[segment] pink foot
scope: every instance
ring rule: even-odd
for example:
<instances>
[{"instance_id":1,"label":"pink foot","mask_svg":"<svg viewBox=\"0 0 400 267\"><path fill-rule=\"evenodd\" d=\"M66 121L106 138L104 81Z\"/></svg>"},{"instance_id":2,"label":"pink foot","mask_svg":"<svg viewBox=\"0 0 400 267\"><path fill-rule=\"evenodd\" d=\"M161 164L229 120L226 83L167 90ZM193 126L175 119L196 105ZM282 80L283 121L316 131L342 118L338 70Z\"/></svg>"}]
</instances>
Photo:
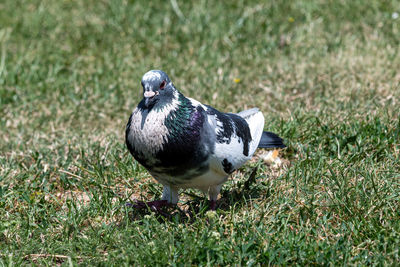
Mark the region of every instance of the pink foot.
<instances>
[{"instance_id":1,"label":"pink foot","mask_svg":"<svg viewBox=\"0 0 400 267\"><path fill-rule=\"evenodd\" d=\"M215 211L216 209L216 203L217 205L216 200L210 200L210 205L209 203L210 209L211 210Z\"/></svg>"}]
</instances>

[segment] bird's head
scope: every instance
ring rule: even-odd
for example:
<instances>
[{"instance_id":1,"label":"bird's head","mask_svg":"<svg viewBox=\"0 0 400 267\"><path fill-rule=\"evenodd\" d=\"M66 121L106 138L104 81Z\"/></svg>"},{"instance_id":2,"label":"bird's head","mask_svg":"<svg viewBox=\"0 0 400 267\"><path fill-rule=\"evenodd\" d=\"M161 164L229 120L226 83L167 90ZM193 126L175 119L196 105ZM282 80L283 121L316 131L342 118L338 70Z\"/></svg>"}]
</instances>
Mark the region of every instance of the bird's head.
<instances>
[{"instance_id":1,"label":"bird's head","mask_svg":"<svg viewBox=\"0 0 400 267\"><path fill-rule=\"evenodd\" d=\"M151 70L146 73L142 76L141 84L143 88L144 103L146 108L150 108L154 106L158 102L164 100L170 99L173 97L175 89L171 81L166 73L160 70Z\"/></svg>"}]
</instances>

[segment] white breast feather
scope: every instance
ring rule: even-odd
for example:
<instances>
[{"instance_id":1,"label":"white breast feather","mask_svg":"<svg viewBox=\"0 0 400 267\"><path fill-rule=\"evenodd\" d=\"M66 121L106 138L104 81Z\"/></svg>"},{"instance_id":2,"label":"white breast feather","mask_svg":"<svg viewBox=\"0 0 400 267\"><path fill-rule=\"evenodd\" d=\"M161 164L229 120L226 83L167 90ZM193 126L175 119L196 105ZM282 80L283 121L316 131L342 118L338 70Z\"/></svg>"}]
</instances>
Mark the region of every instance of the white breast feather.
<instances>
[{"instance_id":1,"label":"white breast feather","mask_svg":"<svg viewBox=\"0 0 400 267\"><path fill-rule=\"evenodd\" d=\"M137 108L133 111L131 120L130 131L128 137L129 142L134 146L136 151L139 151L145 155L153 156L162 149L168 135L169 131L164 122L169 113L177 108L178 104L178 94L176 91L173 101L169 104L165 106L162 110L156 111L152 110L148 113L142 128L142 120L144 113L142 114L141 110Z\"/></svg>"}]
</instances>

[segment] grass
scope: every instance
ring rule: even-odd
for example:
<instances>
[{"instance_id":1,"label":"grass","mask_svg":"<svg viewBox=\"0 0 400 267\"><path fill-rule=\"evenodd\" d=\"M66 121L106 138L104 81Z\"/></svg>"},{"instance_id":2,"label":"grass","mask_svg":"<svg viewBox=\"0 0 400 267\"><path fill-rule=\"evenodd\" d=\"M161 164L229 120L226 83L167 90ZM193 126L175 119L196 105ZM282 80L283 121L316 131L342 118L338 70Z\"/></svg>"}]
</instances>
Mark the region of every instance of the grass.
<instances>
[{"instance_id":1,"label":"grass","mask_svg":"<svg viewBox=\"0 0 400 267\"><path fill-rule=\"evenodd\" d=\"M400 95L400 17L399 1L331 1L327 0L273 1L162 1L4 0L0 7L0 265L165 265L398 265L400 261L400 123L398 110ZM164 69L183 93L224 111L236 112L257 105L266 116L266 129L276 132L286 139L288 147L280 156L291 163L280 169L269 168L257 157L233 175L223 188L221 207L216 213L206 212L207 203L198 191L190 191L181 204L198 211L188 217L177 211L167 220L150 213L136 215L124 204L134 198L148 200L160 198L161 188L140 165L132 159L124 145L124 128L130 113L141 97L140 78L149 69Z\"/></svg>"}]
</instances>

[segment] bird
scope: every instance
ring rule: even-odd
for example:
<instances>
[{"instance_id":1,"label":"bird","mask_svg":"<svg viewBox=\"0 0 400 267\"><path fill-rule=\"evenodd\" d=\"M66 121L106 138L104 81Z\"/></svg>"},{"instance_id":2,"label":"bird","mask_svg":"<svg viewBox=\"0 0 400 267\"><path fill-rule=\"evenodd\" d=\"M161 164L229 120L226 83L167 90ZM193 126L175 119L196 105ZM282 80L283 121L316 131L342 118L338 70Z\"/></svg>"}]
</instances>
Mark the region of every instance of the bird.
<instances>
[{"instance_id":1,"label":"bird","mask_svg":"<svg viewBox=\"0 0 400 267\"><path fill-rule=\"evenodd\" d=\"M209 209L216 210L216 202L222 186L227 180L230 175L252 157L257 148L285 148L284 140L275 133L264 131L264 116L258 108L253 108L236 113L223 113L208 105L203 104L196 100L185 96L176 88L167 74L160 70L150 70L144 74L141 80L141 85L143 89L143 98L139 103L130 116L125 130L125 143L130 153L151 175L157 181L163 185L163 191L161 200L146 202L137 202L136 207L150 207L155 211L165 206L178 204L180 189L194 188L200 190L209 196Z\"/></svg>"}]
</instances>

